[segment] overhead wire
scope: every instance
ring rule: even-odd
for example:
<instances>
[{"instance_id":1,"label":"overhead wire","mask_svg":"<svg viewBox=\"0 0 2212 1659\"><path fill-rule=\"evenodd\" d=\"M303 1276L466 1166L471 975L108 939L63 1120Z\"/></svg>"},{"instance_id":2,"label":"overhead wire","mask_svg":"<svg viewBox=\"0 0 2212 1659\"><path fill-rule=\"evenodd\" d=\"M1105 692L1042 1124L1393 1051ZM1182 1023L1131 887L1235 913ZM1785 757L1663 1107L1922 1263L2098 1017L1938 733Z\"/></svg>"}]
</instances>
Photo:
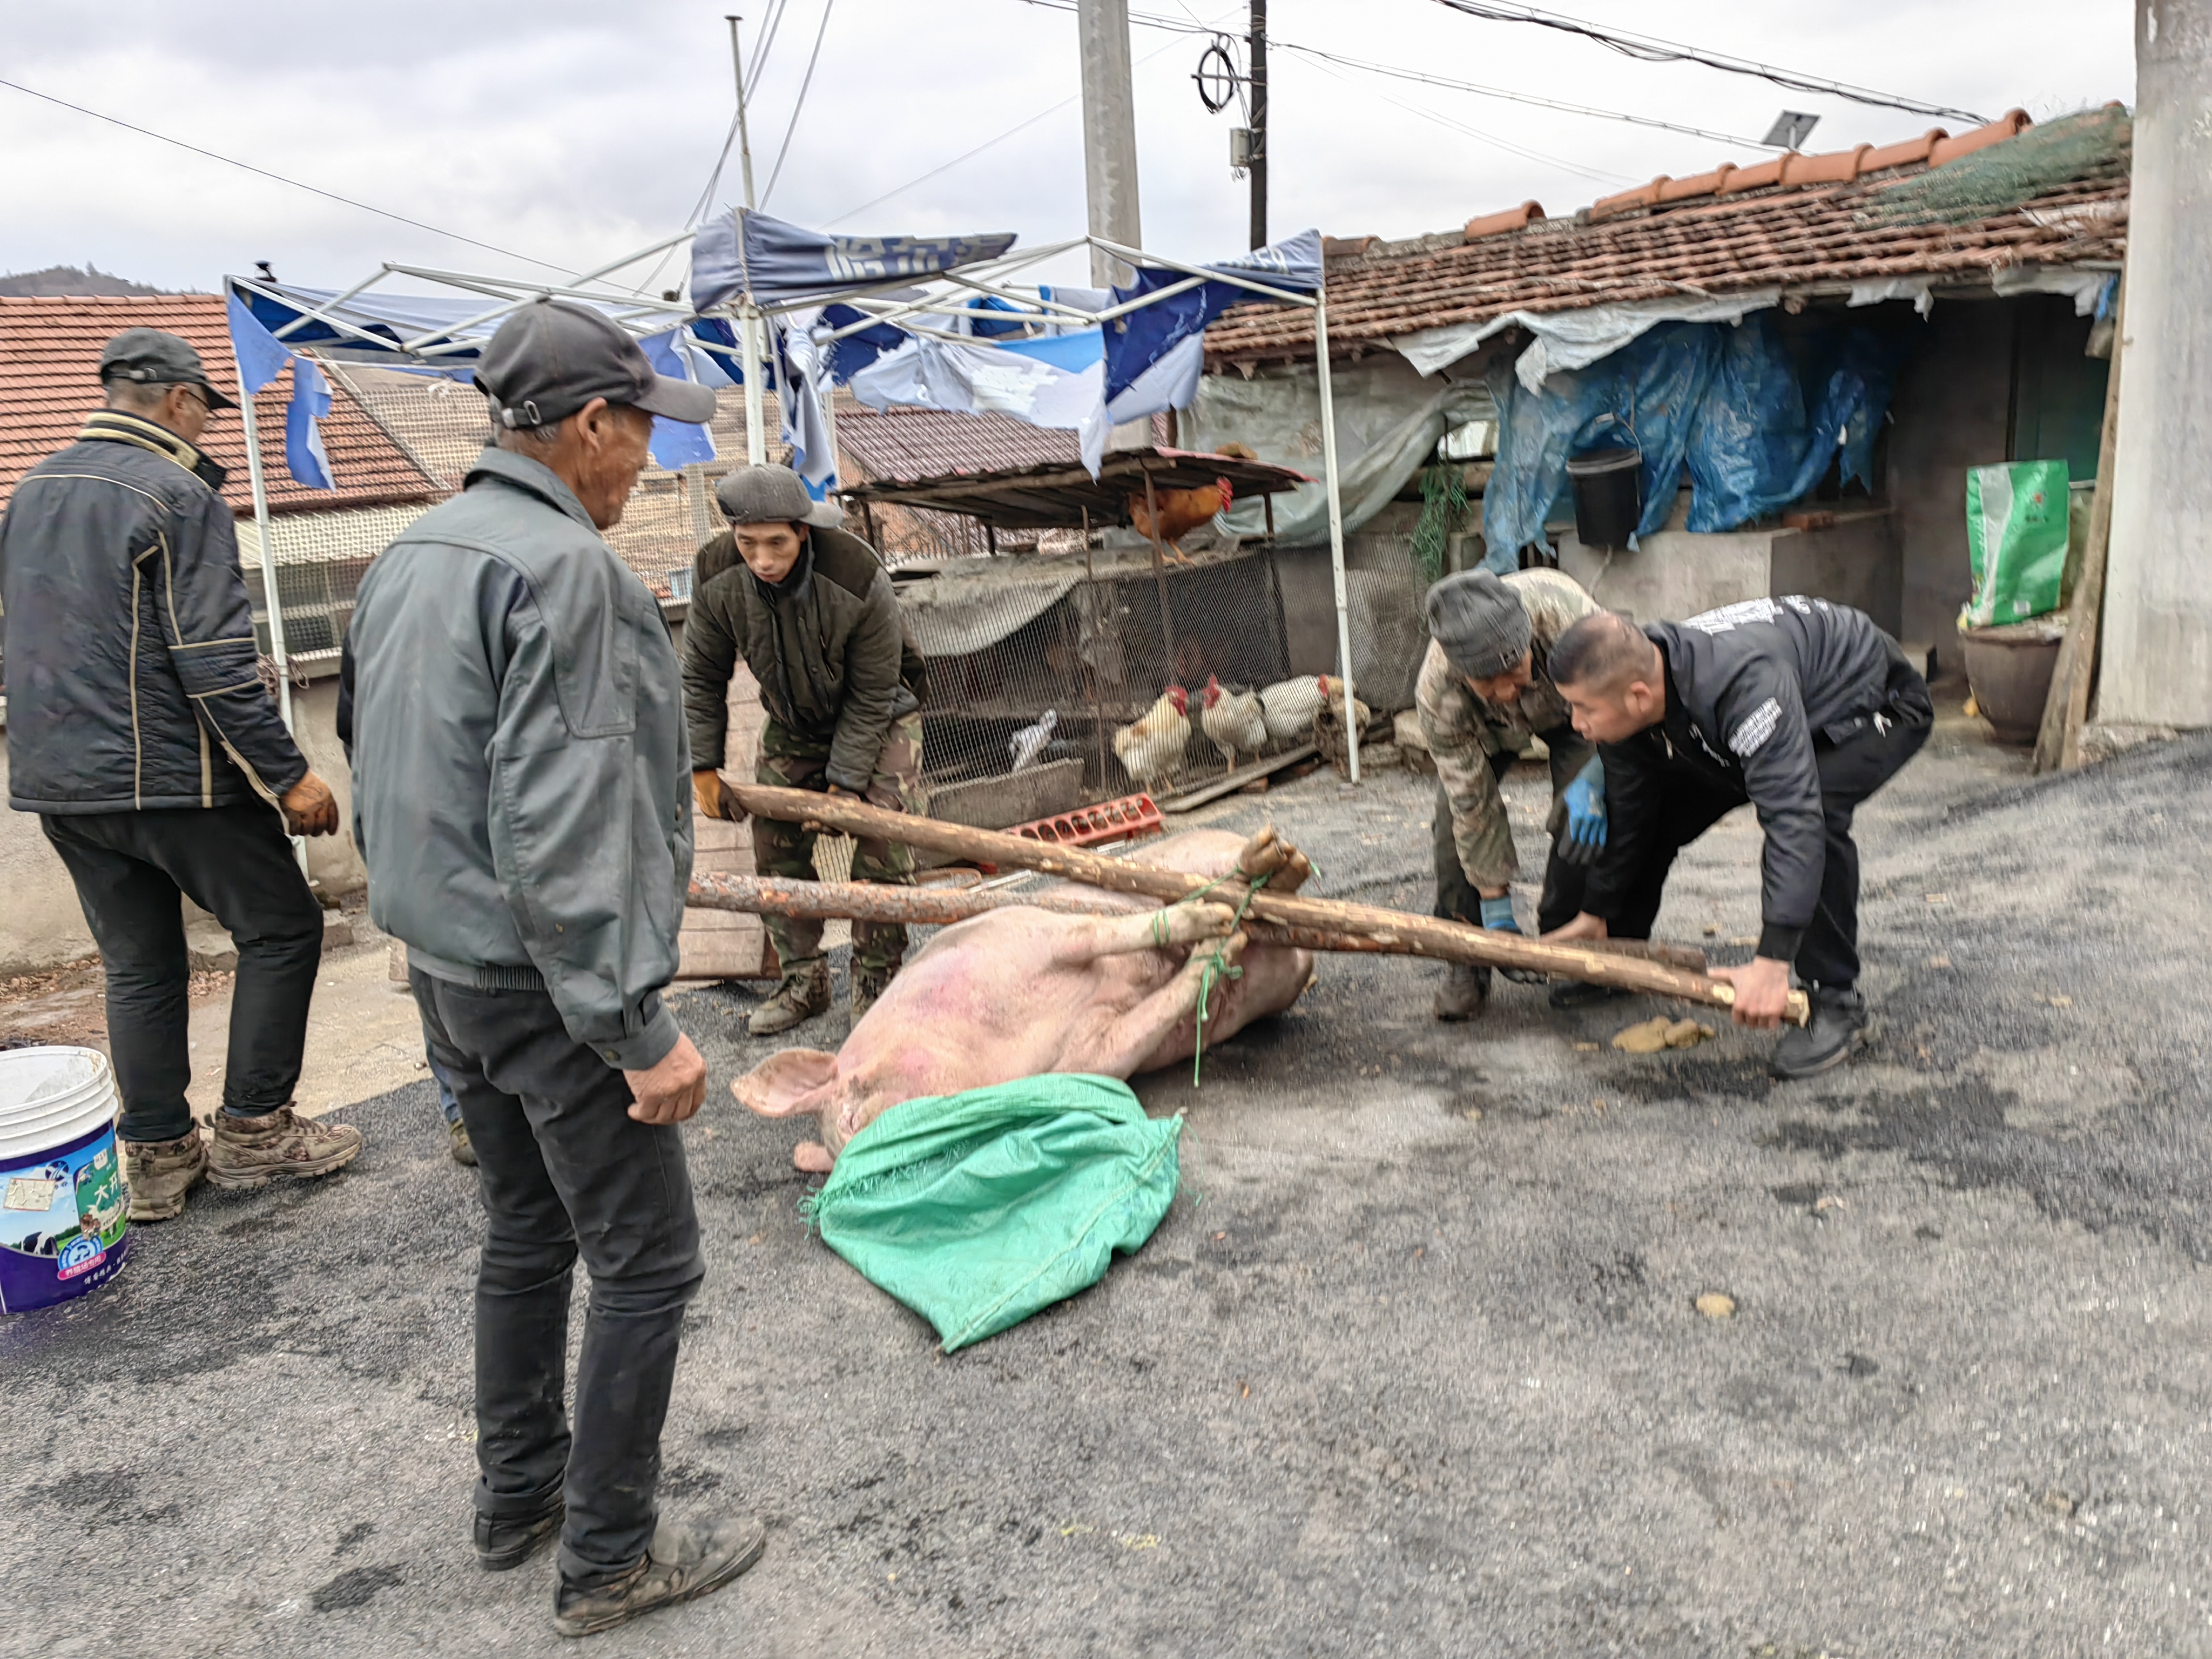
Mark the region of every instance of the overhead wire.
<instances>
[{"instance_id":1,"label":"overhead wire","mask_svg":"<svg viewBox=\"0 0 2212 1659\"><path fill-rule=\"evenodd\" d=\"M788 124L768 183L760 198L760 206L764 208L772 196L791 145L819 58L836 0L825 0L817 36Z\"/></svg>"},{"instance_id":2,"label":"overhead wire","mask_svg":"<svg viewBox=\"0 0 2212 1659\"><path fill-rule=\"evenodd\" d=\"M1762 79L1781 87L1929 117L1984 124L1986 118L1979 114L1806 74L1678 42L1607 28L1580 19L1495 0L1435 0L1448 9L1482 20L1523 23L1580 36L1641 62L1690 62L1723 72Z\"/></svg>"},{"instance_id":3,"label":"overhead wire","mask_svg":"<svg viewBox=\"0 0 2212 1659\"><path fill-rule=\"evenodd\" d=\"M744 94L748 101L755 95L777 32L789 0L771 0L767 21L744 73Z\"/></svg>"}]
</instances>

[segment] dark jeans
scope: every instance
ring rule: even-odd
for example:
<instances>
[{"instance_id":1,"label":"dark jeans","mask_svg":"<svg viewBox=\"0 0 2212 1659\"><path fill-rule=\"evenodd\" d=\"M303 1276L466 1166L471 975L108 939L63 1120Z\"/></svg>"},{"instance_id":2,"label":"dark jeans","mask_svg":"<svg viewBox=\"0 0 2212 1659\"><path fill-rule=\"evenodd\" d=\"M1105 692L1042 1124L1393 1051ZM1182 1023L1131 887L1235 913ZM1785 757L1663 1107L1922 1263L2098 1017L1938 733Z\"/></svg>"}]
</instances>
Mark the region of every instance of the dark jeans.
<instances>
[{"instance_id":1,"label":"dark jeans","mask_svg":"<svg viewBox=\"0 0 2212 1659\"><path fill-rule=\"evenodd\" d=\"M240 1117L263 1115L290 1103L298 1081L323 935L322 911L301 871L276 809L257 802L222 807L41 816L43 830L70 872L105 966L109 1041L123 1108L119 1131L127 1142L160 1142L190 1133L187 951L179 894L188 896L229 930L238 953L223 1090L224 1111Z\"/></svg>"},{"instance_id":2,"label":"dark jeans","mask_svg":"<svg viewBox=\"0 0 2212 1659\"><path fill-rule=\"evenodd\" d=\"M1892 721L1885 732L1869 728L1841 746L1815 745L1826 832L1825 860L1819 904L1794 961L1798 978L1810 984L1841 990L1855 986L1862 967L1856 946L1860 859L1851 832L1856 807L1884 785L1923 745L1931 727L1926 720L1911 718ZM1662 900L1664 882L1678 851L1744 801L1741 793L1715 791L1683 774L1670 775L1659 805L1659 826L1651 841L1652 854L1636 879L1620 911L1607 925L1613 938L1649 939Z\"/></svg>"},{"instance_id":3,"label":"dark jeans","mask_svg":"<svg viewBox=\"0 0 2212 1659\"><path fill-rule=\"evenodd\" d=\"M1439 782L1432 823L1437 893L1435 915L1481 926L1480 894L1468 878L1459 859L1447 793ZM1551 932L1579 915L1589 866L1570 862L1560 855L1562 836L1555 835L1551 843L1539 903L1538 926L1540 932ZM1493 772L1501 780L1517 757L1509 753L1491 757ZM1555 793L1572 779L1555 775Z\"/></svg>"},{"instance_id":4,"label":"dark jeans","mask_svg":"<svg viewBox=\"0 0 2212 1659\"><path fill-rule=\"evenodd\" d=\"M453 1090L477 1158L486 1222L476 1295L476 1389L480 1474L475 1504L486 1516L526 1516L565 1490L567 1510L559 1561L567 1579L591 1586L611 1581L645 1555L655 1526L660 1437L674 1376L684 1310L704 1276L699 1236L679 1129L641 1124L626 1115L632 1098L622 1073L570 1036L544 991L480 991L410 972L429 1054ZM563 1398L572 1266L580 1253L592 1282L575 1384L573 1436Z\"/></svg>"}]
</instances>

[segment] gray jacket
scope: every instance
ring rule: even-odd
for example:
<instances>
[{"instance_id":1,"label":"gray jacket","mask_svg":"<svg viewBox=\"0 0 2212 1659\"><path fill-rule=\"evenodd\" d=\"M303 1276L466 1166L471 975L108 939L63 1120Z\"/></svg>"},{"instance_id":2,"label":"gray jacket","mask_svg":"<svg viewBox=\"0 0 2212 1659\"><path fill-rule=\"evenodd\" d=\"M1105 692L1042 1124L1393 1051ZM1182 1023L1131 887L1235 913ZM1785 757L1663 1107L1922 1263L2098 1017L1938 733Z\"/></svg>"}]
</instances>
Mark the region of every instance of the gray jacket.
<instances>
[{"instance_id":1,"label":"gray jacket","mask_svg":"<svg viewBox=\"0 0 2212 1659\"><path fill-rule=\"evenodd\" d=\"M653 596L601 539L577 498L548 467L519 454L487 447L459 495L422 516L374 562L362 584L348 636L355 836L369 871L371 919L408 945L410 964L433 975L487 989L545 989L571 1035L623 1070L648 1068L674 1047L679 1031L658 995L673 975L692 860L687 748L676 654Z\"/></svg>"}]
</instances>

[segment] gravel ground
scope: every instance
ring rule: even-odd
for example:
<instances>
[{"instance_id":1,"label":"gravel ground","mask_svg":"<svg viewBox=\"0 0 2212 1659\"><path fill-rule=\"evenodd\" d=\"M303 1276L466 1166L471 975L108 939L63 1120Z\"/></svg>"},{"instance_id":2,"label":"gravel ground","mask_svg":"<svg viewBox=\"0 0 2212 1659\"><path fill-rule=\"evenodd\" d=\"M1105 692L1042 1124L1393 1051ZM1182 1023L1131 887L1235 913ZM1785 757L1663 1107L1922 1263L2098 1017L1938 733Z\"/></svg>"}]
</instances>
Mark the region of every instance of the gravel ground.
<instances>
[{"instance_id":1,"label":"gravel ground","mask_svg":"<svg viewBox=\"0 0 2212 1659\"><path fill-rule=\"evenodd\" d=\"M666 1506L765 1510L771 1553L735 1589L595 1640L602 1655L2004 1655L2212 1653L2204 1476L2212 1211L2201 978L2212 742L2172 745L2041 785L1956 725L1862 815L1874 1046L1849 1068L1807 1085L1771 1083L1752 1036L1645 1059L1595 1046L1652 1009L1623 1002L1561 1018L1513 986L1472 1026L1430 1020L1435 966L1343 957L1292 1013L1208 1054L1204 1073L1141 1080L1150 1110L1188 1113L1184 1193L1152 1243L1092 1292L957 1357L803 1231L791 1126L750 1119L719 1088L766 1051L741 1036L750 992L694 992L678 1003L715 1073L718 1099L689 1133L712 1268L690 1322L666 1445ZM553 1653L549 1562L490 1577L469 1558L469 1298L476 1204L421 1085L349 1109L370 1149L327 1186L268 1195L198 1194L183 1220L141 1233L130 1271L95 1298L0 1327L11 1592L6 1653L352 1654ZM1426 908L1430 782L1396 774L1352 794L1327 775L1199 815L1243 830L1271 819L1316 858L1321 892ZM1757 829L1739 815L1685 858L1660 931L1739 960L1757 923ZM1511 786L1534 852L1543 787L1532 774ZM1692 1304L1717 1291L1737 1311L1711 1320Z\"/></svg>"}]
</instances>

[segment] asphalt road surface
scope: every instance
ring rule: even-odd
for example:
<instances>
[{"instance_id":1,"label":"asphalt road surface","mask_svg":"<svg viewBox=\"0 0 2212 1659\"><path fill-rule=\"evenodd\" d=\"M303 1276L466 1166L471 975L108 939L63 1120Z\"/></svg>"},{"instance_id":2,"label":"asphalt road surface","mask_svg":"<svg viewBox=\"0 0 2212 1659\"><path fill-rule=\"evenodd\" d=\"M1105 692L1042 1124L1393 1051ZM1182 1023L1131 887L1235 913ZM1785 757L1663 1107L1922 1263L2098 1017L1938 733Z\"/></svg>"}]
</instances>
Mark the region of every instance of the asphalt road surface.
<instances>
[{"instance_id":1,"label":"asphalt road surface","mask_svg":"<svg viewBox=\"0 0 2212 1659\"><path fill-rule=\"evenodd\" d=\"M694 992L678 1004L715 1073L715 1097L688 1135L712 1265L689 1326L665 1449L665 1507L764 1511L770 1553L732 1589L592 1640L603 1655L2181 1655L2212 1652L2206 1499L2212 1172L2203 972L2212 745L2175 744L2039 785L1955 727L1861 815L1875 1044L1849 1068L1805 1085L1769 1081L1763 1038L1741 1034L1652 1058L1595 1047L1651 1008L1627 1002L1556 1018L1535 989L1505 986L1477 1024L1433 1024L1434 965L1340 957L1292 1013L1208 1054L1203 1072L1139 1081L1152 1113L1187 1112L1183 1193L1154 1239L1091 1292L956 1357L805 1231L789 1154L801 1126L750 1119L721 1090L766 1050L741 1036L750 992ZM8 1655L552 1654L550 1560L491 1577L471 1559L470 1291L477 1208L423 1083L350 1109L370 1144L353 1169L320 1186L250 1196L199 1192L182 1220L142 1231L128 1272L94 1298L0 1325ZM1316 858L1320 891L1426 908L1430 782L1385 774L1353 797L1327 775L1204 815L1242 830L1271 818ZM1660 931L1738 960L1757 925L1757 828L1739 814L1685 858ZM1541 782L1512 784L1524 849L1537 848ZM1698 1313L1705 1292L1734 1298L1732 1318ZM842 1013L799 1035L834 1048Z\"/></svg>"}]
</instances>

